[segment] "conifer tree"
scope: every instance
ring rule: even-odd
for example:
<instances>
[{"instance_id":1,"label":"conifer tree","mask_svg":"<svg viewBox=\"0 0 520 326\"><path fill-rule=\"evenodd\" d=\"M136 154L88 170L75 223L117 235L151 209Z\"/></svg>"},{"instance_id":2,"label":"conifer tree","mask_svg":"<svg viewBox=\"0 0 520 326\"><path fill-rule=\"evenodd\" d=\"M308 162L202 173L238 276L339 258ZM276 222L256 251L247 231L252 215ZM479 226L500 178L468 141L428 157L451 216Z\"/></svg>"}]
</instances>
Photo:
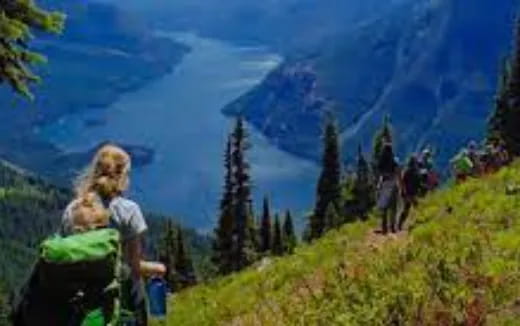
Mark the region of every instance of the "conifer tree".
<instances>
[{"instance_id":1,"label":"conifer tree","mask_svg":"<svg viewBox=\"0 0 520 326\"><path fill-rule=\"evenodd\" d=\"M271 216L269 202L266 196L263 203L263 211L260 228L260 252L265 254L271 250L272 242L272 231Z\"/></svg>"},{"instance_id":2,"label":"conifer tree","mask_svg":"<svg viewBox=\"0 0 520 326\"><path fill-rule=\"evenodd\" d=\"M276 214L275 217L274 225L273 230L273 238L272 253L275 255L283 255L284 251L283 240L282 231L280 223L280 219L278 214Z\"/></svg>"},{"instance_id":3,"label":"conifer tree","mask_svg":"<svg viewBox=\"0 0 520 326\"><path fill-rule=\"evenodd\" d=\"M494 110L492 115L488 123L488 139L493 140L504 140L508 137L505 132L506 130L506 125L507 117L509 113L508 98L508 85L509 81L510 69L508 60L504 60L498 84L497 92L495 96L494 106Z\"/></svg>"},{"instance_id":4,"label":"conifer tree","mask_svg":"<svg viewBox=\"0 0 520 326\"><path fill-rule=\"evenodd\" d=\"M286 254L292 254L297 245L297 239L295 234L293 222L291 214L292 213L288 210L286 213L285 219L283 225L283 248L284 246L283 252Z\"/></svg>"},{"instance_id":5,"label":"conifer tree","mask_svg":"<svg viewBox=\"0 0 520 326\"><path fill-rule=\"evenodd\" d=\"M176 259L175 257L177 249L176 248L176 239L175 230L173 226L173 222L170 220L168 220L165 225L164 233L162 235L159 247L159 261L163 263L166 266L167 272L165 276L165 280L169 288L173 290L177 288L176 265Z\"/></svg>"},{"instance_id":6,"label":"conifer tree","mask_svg":"<svg viewBox=\"0 0 520 326\"><path fill-rule=\"evenodd\" d=\"M0 326L8 326L12 324L9 317L11 312L8 297L5 292L4 290L4 286L0 285Z\"/></svg>"},{"instance_id":7,"label":"conifer tree","mask_svg":"<svg viewBox=\"0 0 520 326\"><path fill-rule=\"evenodd\" d=\"M509 60L509 64L506 63L502 73L502 77L500 81L495 101L495 110L493 115L490 120L490 124L489 128L490 132L489 138L497 138L503 140L508 151L514 156L520 156L520 131L518 127L520 124L520 15L516 22L516 29L514 37L514 41L513 52Z\"/></svg>"},{"instance_id":8,"label":"conifer tree","mask_svg":"<svg viewBox=\"0 0 520 326\"><path fill-rule=\"evenodd\" d=\"M234 270L240 270L250 265L256 258L256 253L255 240L249 226L253 218L251 215L252 210L251 187L251 179L249 173L249 165L246 158L246 152L249 147L248 137L243 118L239 117L236 121L236 125L232 134L233 143L232 150L232 159L233 173L235 185L234 190L234 211L235 221L234 236L236 240L234 252Z\"/></svg>"},{"instance_id":9,"label":"conifer tree","mask_svg":"<svg viewBox=\"0 0 520 326\"><path fill-rule=\"evenodd\" d=\"M197 280L191 257L187 249L185 244L183 232L180 226L176 228L175 261L175 278L176 280L174 290L178 291L185 288L196 284Z\"/></svg>"},{"instance_id":10,"label":"conifer tree","mask_svg":"<svg viewBox=\"0 0 520 326\"><path fill-rule=\"evenodd\" d=\"M332 203L331 202L327 208L325 216L326 226L326 230L328 231L329 230L336 229L341 226L342 222L336 208L336 206Z\"/></svg>"},{"instance_id":11,"label":"conifer tree","mask_svg":"<svg viewBox=\"0 0 520 326\"><path fill-rule=\"evenodd\" d=\"M61 32L65 18L63 14L56 12L49 12L44 10L37 6L33 0L0 0L0 47L0 83L7 83L17 92L28 97L32 97L28 84L39 81L39 79L29 68L30 65L36 64L45 61L44 56L32 51L29 44L35 32L53 33L56 34Z\"/></svg>"},{"instance_id":12,"label":"conifer tree","mask_svg":"<svg viewBox=\"0 0 520 326\"><path fill-rule=\"evenodd\" d=\"M372 208L375 203L375 188L369 165L363 154L361 146L359 146L358 151L357 166L355 178L352 191L354 208L353 213L360 219L365 221L368 217L368 213Z\"/></svg>"},{"instance_id":13,"label":"conifer tree","mask_svg":"<svg viewBox=\"0 0 520 326\"><path fill-rule=\"evenodd\" d=\"M234 203L234 187L232 163L232 146L231 139L228 138L225 155L225 181L222 198L220 202L220 215L218 220L218 224L214 232L215 236L213 247L212 261L216 268L218 274L225 275L233 271L234 249L233 234L235 226L234 222L235 218Z\"/></svg>"},{"instance_id":14,"label":"conifer tree","mask_svg":"<svg viewBox=\"0 0 520 326\"><path fill-rule=\"evenodd\" d=\"M339 138L336 124L331 118L326 125L324 139L324 150L322 160L322 171L320 175L317 188L315 209L310 218L310 239L312 240L321 237L327 227L325 217L328 206L333 205L337 210L340 206L341 192L341 164Z\"/></svg>"},{"instance_id":15,"label":"conifer tree","mask_svg":"<svg viewBox=\"0 0 520 326\"><path fill-rule=\"evenodd\" d=\"M385 115L381 129L379 130L374 139L373 151L373 155L372 157L374 165L374 169L378 174L377 167L377 162L379 162L380 157L383 147L385 143L393 143L392 129L390 121L390 115Z\"/></svg>"}]
</instances>

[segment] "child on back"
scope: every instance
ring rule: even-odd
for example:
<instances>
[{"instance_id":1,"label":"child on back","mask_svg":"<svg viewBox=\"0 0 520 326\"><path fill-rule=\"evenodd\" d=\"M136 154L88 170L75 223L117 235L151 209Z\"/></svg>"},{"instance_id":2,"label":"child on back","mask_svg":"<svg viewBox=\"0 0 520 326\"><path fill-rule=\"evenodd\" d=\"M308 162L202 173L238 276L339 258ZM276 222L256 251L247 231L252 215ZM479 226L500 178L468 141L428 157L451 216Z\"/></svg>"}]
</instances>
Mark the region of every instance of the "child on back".
<instances>
[{"instance_id":1,"label":"child on back","mask_svg":"<svg viewBox=\"0 0 520 326\"><path fill-rule=\"evenodd\" d=\"M76 199L72 204L71 208L72 222L72 227L73 233L82 233L106 227L108 227L110 223L110 213L103 205L101 201L95 193L91 192L86 194L81 198Z\"/></svg>"}]
</instances>

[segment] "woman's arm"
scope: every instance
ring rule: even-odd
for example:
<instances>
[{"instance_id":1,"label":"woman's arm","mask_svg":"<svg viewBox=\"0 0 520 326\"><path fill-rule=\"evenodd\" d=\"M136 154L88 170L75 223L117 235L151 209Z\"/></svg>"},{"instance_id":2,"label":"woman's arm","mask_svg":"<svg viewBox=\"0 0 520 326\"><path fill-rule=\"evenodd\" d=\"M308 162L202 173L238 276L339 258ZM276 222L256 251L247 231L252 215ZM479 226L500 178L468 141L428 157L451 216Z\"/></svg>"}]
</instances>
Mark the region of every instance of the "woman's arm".
<instances>
[{"instance_id":1,"label":"woman's arm","mask_svg":"<svg viewBox=\"0 0 520 326\"><path fill-rule=\"evenodd\" d=\"M142 258L142 253L141 236L137 236L125 241L124 247L125 255L126 259L130 265L131 270L133 278L137 279L141 277L140 269L140 265Z\"/></svg>"},{"instance_id":2,"label":"woman's arm","mask_svg":"<svg viewBox=\"0 0 520 326\"><path fill-rule=\"evenodd\" d=\"M137 236L127 241L125 252L127 259L130 264L132 275L135 278L154 276L164 276L166 272L166 268L162 263L152 262L148 262L143 260L142 249L142 236Z\"/></svg>"}]
</instances>

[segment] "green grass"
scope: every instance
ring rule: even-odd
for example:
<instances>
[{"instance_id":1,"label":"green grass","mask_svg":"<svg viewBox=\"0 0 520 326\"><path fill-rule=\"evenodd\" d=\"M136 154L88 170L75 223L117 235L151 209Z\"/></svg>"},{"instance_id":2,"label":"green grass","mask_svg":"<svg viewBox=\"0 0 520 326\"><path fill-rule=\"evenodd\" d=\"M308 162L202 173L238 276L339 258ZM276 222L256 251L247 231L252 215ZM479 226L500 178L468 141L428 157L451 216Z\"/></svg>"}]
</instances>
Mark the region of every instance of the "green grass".
<instances>
[{"instance_id":1,"label":"green grass","mask_svg":"<svg viewBox=\"0 0 520 326\"><path fill-rule=\"evenodd\" d=\"M385 238L371 234L377 221L353 224L331 233L313 244L300 247L293 256L273 260L272 264L260 271L254 268L181 293L171 300L168 324L173 325L440 325L520 325L520 230L520 195L507 195L505 190L508 184L520 184L520 163L495 175L440 191L425 199L411 217L411 233Z\"/></svg>"}]
</instances>

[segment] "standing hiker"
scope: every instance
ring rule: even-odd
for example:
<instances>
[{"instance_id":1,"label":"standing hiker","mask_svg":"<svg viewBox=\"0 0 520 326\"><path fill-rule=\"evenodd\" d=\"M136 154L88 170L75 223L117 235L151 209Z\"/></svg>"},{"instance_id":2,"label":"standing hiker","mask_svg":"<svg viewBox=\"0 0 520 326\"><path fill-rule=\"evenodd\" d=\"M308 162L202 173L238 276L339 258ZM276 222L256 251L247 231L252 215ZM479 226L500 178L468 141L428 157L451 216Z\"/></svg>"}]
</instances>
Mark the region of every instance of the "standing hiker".
<instances>
[{"instance_id":1,"label":"standing hiker","mask_svg":"<svg viewBox=\"0 0 520 326\"><path fill-rule=\"evenodd\" d=\"M97 197L108 212L110 228L118 230L121 234L123 253L123 260L129 271L126 282L130 298L129 307L135 314L137 322L136 326L147 326L147 317L144 288L141 276L164 275L165 271L164 265L157 263L143 262L142 244L143 236L147 229L147 225L139 206L134 202L122 196L129 186L129 176L131 165L130 156L120 147L113 145L105 145L98 151L90 165L79 179L76 185L76 198L66 209L62 220L61 233L65 236L76 233L78 226L82 227L78 221L79 210L95 203Z\"/></svg>"},{"instance_id":2,"label":"standing hiker","mask_svg":"<svg viewBox=\"0 0 520 326\"><path fill-rule=\"evenodd\" d=\"M377 165L379 175L378 186L378 193L377 208L382 212L382 233L387 235L389 228L392 233L396 233L396 218L398 199L400 190L400 171L394 155L393 148L391 143L386 143L383 147L382 152Z\"/></svg>"},{"instance_id":3,"label":"standing hiker","mask_svg":"<svg viewBox=\"0 0 520 326\"><path fill-rule=\"evenodd\" d=\"M474 164L471 158L466 149L463 149L450 161L454 172L457 183L461 183L465 181L470 176L471 176L474 170Z\"/></svg>"},{"instance_id":4,"label":"standing hiker","mask_svg":"<svg viewBox=\"0 0 520 326\"><path fill-rule=\"evenodd\" d=\"M412 156L409 160L405 169L402 176L402 189L403 207L399 217L398 226L398 230L401 231L408 216L411 208L417 204L417 197L419 193L421 185L421 178L418 161L416 157Z\"/></svg>"},{"instance_id":5,"label":"standing hiker","mask_svg":"<svg viewBox=\"0 0 520 326\"><path fill-rule=\"evenodd\" d=\"M416 157L416 160L421 180L421 182L419 191L422 195L426 195L426 193L435 189L439 184L439 178L434 168L434 164L433 153L429 148L425 148L422 152L418 160Z\"/></svg>"}]
</instances>

